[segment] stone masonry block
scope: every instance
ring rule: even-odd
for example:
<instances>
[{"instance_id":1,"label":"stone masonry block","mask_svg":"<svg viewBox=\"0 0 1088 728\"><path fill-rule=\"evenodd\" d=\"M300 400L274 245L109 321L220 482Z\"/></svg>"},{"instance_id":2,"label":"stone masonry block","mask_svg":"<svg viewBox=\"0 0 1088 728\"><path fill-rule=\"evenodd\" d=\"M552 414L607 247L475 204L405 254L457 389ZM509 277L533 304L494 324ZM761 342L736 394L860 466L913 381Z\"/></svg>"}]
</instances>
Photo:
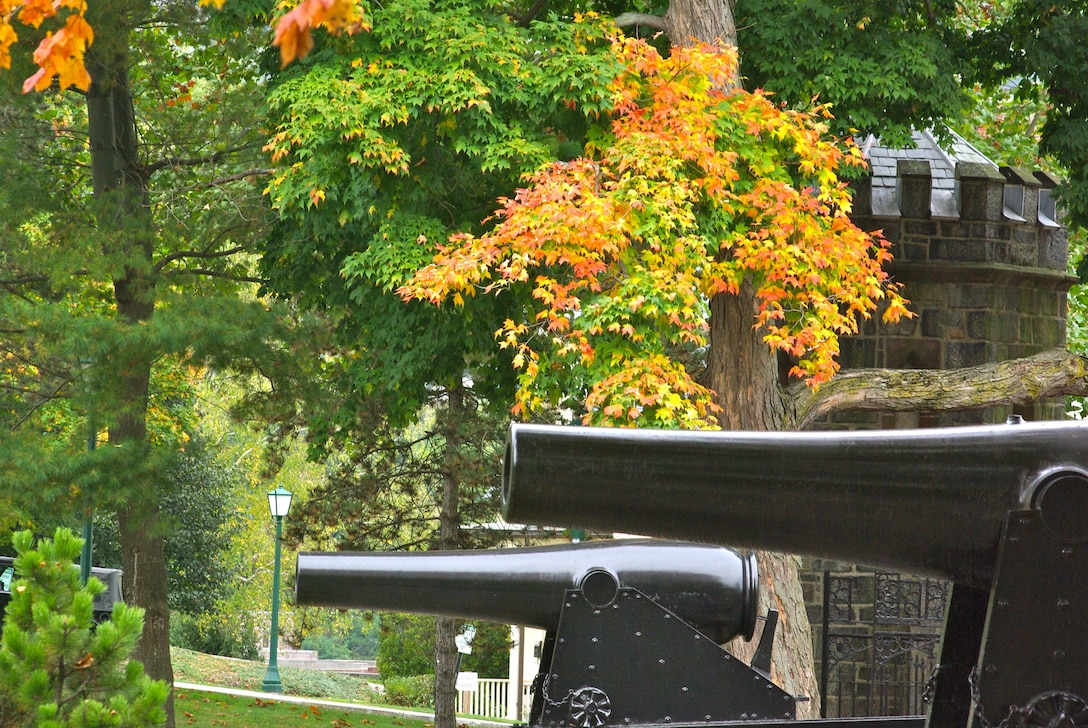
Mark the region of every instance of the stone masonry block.
<instances>
[{"instance_id":1,"label":"stone masonry block","mask_svg":"<svg viewBox=\"0 0 1088 728\"><path fill-rule=\"evenodd\" d=\"M921 325L921 333L923 337L930 338L935 338L940 337L942 328L940 322L940 317L941 313L939 309L925 309L920 313Z\"/></svg>"},{"instance_id":2,"label":"stone masonry block","mask_svg":"<svg viewBox=\"0 0 1088 728\"><path fill-rule=\"evenodd\" d=\"M946 345L944 364L946 368L961 368L975 366L986 363L987 355L987 347L985 343L979 342L961 342L953 341Z\"/></svg>"},{"instance_id":3,"label":"stone masonry block","mask_svg":"<svg viewBox=\"0 0 1088 728\"><path fill-rule=\"evenodd\" d=\"M900 159L897 164L897 196L901 214L904 219L929 219L931 215L932 179L929 161L923 160L910 160Z\"/></svg>"},{"instance_id":4,"label":"stone masonry block","mask_svg":"<svg viewBox=\"0 0 1088 728\"><path fill-rule=\"evenodd\" d=\"M933 369L940 368L941 350L941 342L937 339L889 339L886 344L885 367L897 369Z\"/></svg>"},{"instance_id":5,"label":"stone masonry block","mask_svg":"<svg viewBox=\"0 0 1088 728\"><path fill-rule=\"evenodd\" d=\"M952 289L950 297L950 304L957 308L988 308L994 306L995 294L995 289L992 285L982 284L963 284Z\"/></svg>"},{"instance_id":6,"label":"stone masonry block","mask_svg":"<svg viewBox=\"0 0 1088 728\"><path fill-rule=\"evenodd\" d=\"M990 339L997 338L993 335L998 332L997 319L998 317L989 310L981 310L977 311L971 311L966 313L966 337L972 339Z\"/></svg>"},{"instance_id":7,"label":"stone masonry block","mask_svg":"<svg viewBox=\"0 0 1088 728\"><path fill-rule=\"evenodd\" d=\"M1040 234L1037 245L1038 255L1037 266L1055 270L1065 270L1068 258L1068 232L1064 229L1049 229Z\"/></svg>"},{"instance_id":8,"label":"stone masonry block","mask_svg":"<svg viewBox=\"0 0 1088 728\"><path fill-rule=\"evenodd\" d=\"M962 220L980 220L997 222L1003 218L1004 196L1004 178L997 170L986 164L958 162L956 166L956 176L959 181L960 191L960 212Z\"/></svg>"}]
</instances>

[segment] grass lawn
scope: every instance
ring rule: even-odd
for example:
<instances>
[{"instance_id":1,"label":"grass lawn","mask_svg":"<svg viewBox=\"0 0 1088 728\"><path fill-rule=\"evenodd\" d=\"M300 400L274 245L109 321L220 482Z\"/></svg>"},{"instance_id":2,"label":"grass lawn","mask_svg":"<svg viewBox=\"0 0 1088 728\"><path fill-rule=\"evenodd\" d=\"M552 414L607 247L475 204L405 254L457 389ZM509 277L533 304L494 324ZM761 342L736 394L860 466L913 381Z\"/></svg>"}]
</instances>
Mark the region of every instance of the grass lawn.
<instances>
[{"instance_id":1,"label":"grass lawn","mask_svg":"<svg viewBox=\"0 0 1088 728\"><path fill-rule=\"evenodd\" d=\"M172 647L171 654L175 680L182 682L238 688L259 691L267 668L264 662L219 657ZM348 702L379 703L380 699L377 693L367 687L367 681L358 676L335 674L297 668L279 667L284 693L292 695L323 698Z\"/></svg>"},{"instance_id":2,"label":"grass lawn","mask_svg":"<svg viewBox=\"0 0 1088 728\"><path fill-rule=\"evenodd\" d=\"M327 726L331 728L427 728L434 725L424 721L329 708L307 704L283 703L251 697L246 698L184 689L175 691L175 712L177 725L201 728L290 728Z\"/></svg>"}]
</instances>

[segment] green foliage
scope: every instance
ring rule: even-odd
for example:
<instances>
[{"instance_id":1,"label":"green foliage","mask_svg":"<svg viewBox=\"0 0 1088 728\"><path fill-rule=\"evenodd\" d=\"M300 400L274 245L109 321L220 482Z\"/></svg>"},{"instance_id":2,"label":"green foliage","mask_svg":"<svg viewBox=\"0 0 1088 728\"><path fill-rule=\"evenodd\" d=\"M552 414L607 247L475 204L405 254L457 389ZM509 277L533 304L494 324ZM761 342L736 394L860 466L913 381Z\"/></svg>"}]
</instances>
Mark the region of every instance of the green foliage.
<instances>
[{"instance_id":1,"label":"green foliage","mask_svg":"<svg viewBox=\"0 0 1088 728\"><path fill-rule=\"evenodd\" d=\"M395 705L434 710L434 700L435 677L432 673L403 677L392 677L384 681L385 690L384 694L386 702Z\"/></svg>"},{"instance_id":2,"label":"green foliage","mask_svg":"<svg viewBox=\"0 0 1088 728\"><path fill-rule=\"evenodd\" d=\"M421 675L434 672L435 618L430 616L407 614L390 614L382 616L381 622L377 662L378 672L385 678L388 687L388 678Z\"/></svg>"},{"instance_id":3,"label":"green foliage","mask_svg":"<svg viewBox=\"0 0 1088 728\"><path fill-rule=\"evenodd\" d=\"M503 407L513 386L509 368L494 350L492 332L516 302L481 299L469 312L402 302L392 291L454 231L477 229L499 195L510 193L522 174L580 145L588 119L607 104L607 84L616 70L600 24L550 18L522 28L503 6L475 0L398 0L364 8L372 31L342 39L288 72L269 97L276 124L270 147L278 167L268 190L282 220L261 261L269 290L329 314L344 355L326 362L330 386L348 402L377 397L394 426L405 426L433 396L432 385L451 386L470 370L475 386L495 407ZM317 445L354 421L353 406L337 412L333 403L310 428Z\"/></svg>"},{"instance_id":4,"label":"green foliage","mask_svg":"<svg viewBox=\"0 0 1088 728\"><path fill-rule=\"evenodd\" d=\"M917 2L910 0L746 0L735 7L742 69L748 87L770 90L791 105L808 103L815 96L835 113L834 132L845 137L855 131L877 134L889 144L910 144L910 129L931 127L965 107L968 101L959 80L971 73L962 52L966 38L958 22L960 10L952 0Z\"/></svg>"},{"instance_id":5,"label":"green foliage","mask_svg":"<svg viewBox=\"0 0 1088 728\"><path fill-rule=\"evenodd\" d=\"M240 659L256 660L259 656L257 645L257 634L251 621L241 620L229 624L223 620L209 619L202 615L194 615L176 611L171 615L170 630L170 646L204 653Z\"/></svg>"},{"instance_id":6,"label":"green foliage","mask_svg":"<svg viewBox=\"0 0 1088 728\"><path fill-rule=\"evenodd\" d=\"M324 477L292 510L294 516L287 524L290 541L306 541L324 548L348 550L424 550L436 547L439 539L439 515L448 458L458 479L458 516L466 523L485 523L494 520L499 508L502 450L507 417L491 411L468 395L471 404L458 414L440 406L422 410L416 423L407 428L398 428L374 401L354 402L356 419L344 422L328 438L340 452L328 461ZM459 532L457 548L476 548L493 545L497 534L484 528ZM455 452L447 446L447 432L457 430L459 442Z\"/></svg>"},{"instance_id":7,"label":"green foliage","mask_svg":"<svg viewBox=\"0 0 1088 728\"><path fill-rule=\"evenodd\" d=\"M228 462L211 450L201 434L196 433L184 446L166 475L160 507L169 530L165 536L164 549L168 565L168 602L172 610L194 615L207 611L230 590L234 577L225 555L240 527L234 517L239 506L241 482L237 473ZM107 515L97 520L95 536L95 563L99 566L121 568L120 542L116 519Z\"/></svg>"},{"instance_id":8,"label":"green foliage","mask_svg":"<svg viewBox=\"0 0 1088 728\"><path fill-rule=\"evenodd\" d=\"M1041 87L1047 106L1045 121L1038 129L1041 155L1052 156L1068 175L1067 184L1060 189L1069 224L1082 227L1088 224L1088 55L1083 40L1088 31L1088 4L1081 0L1020 0L1014 3L995 3L991 11L990 22L973 34L971 44L975 65L980 71L980 81L988 88L1000 88L1007 85L1016 89L1018 99L1028 101L1040 95L1036 87Z\"/></svg>"},{"instance_id":9,"label":"green foliage","mask_svg":"<svg viewBox=\"0 0 1088 728\"><path fill-rule=\"evenodd\" d=\"M144 676L142 664L128 659L142 633L143 610L120 603L115 604L111 618L95 627L93 621L93 598L105 589L93 576L85 586L79 585L79 570L72 565L83 542L66 529L57 529L52 540L43 539L34 544L31 532L22 530L14 537L16 580L12 586L12 601L7 607L0 645L0 725L51 728L117 727L134 728L164 724L167 685Z\"/></svg>"},{"instance_id":10,"label":"green foliage","mask_svg":"<svg viewBox=\"0 0 1088 728\"><path fill-rule=\"evenodd\" d=\"M1045 122L1047 114L1045 91L1039 84L1025 80L1019 84L988 88L976 83L969 91L972 103L960 119L950 119L950 127L999 164L1022 167L1028 169L1053 169L1054 165L1041 159L1039 146L1041 129Z\"/></svg>"},{"instance_id":11,"label":"green foliage","mask_svg":"<svg viewBox=\"0 0 1088 728\"><path fill-rule=\"evenodd\" d=\"M378 672L382 675L388 690L390 676L403 678L434 672L435 617L410 614L388 614L382 616L377 661ZM472 652L462 657L460 670L477 672L483 677L507 677L509 670L510 635L508 626L490 623L474 623L477 629L472 645Z\"/></svg>"},{"instance_id":12,"label":"green foliage","mask_svg":"<svg viewBox=\"0 0 1088 728\"><path fill-rule=\"evenodd\" d=\"M374 659L377 655L379 639L379 621L376 615L352 612L350 625L345 629L337 631L330 629L322 633L309 635L302 642L303 649L316 650L321 659L349 659L353 660Z\"/></svg>"}]
</instances>

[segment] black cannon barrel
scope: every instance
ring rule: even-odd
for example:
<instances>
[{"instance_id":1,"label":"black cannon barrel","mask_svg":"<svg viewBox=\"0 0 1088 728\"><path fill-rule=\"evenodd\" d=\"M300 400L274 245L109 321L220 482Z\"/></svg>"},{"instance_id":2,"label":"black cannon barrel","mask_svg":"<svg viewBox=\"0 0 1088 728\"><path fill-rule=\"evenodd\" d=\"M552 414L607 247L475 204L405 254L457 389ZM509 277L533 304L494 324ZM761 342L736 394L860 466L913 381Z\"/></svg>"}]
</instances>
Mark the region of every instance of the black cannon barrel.
<instances>
[{"instance_id":1,"label":"black cannon barrel","mask_svg":"<svg viewBox=\"0 0 1088 728\"><path fill-rule=\"evenodd\" d=\"M634 587L720 643L739 635L751 638L757 616L758 579L754 558L723 547L665 541L621 540L554 546L471 551L388 553L361 552L300 553L297 561L296 602L303 605L424 613L556 629L566 589L581 588L588 575L609 574L604 580L616 587Z\"/></svg>"},{"instance_id":2,"label":"black cannon barrel","mask_svg":"<svg viewBox=\"0 0 1088 728\"><path fill-rule=\"evenodd\" d=\"M795 433L669 431L527 425L512 425L508 436L504 477L504 513L510 522L601 529L818 556L939 576L981 587L990 585L1005 512L1030 505L1033 493L1054 476L1088 484L1088 424L1057 422L893 431Z\"/></svg>"}]
</instances>

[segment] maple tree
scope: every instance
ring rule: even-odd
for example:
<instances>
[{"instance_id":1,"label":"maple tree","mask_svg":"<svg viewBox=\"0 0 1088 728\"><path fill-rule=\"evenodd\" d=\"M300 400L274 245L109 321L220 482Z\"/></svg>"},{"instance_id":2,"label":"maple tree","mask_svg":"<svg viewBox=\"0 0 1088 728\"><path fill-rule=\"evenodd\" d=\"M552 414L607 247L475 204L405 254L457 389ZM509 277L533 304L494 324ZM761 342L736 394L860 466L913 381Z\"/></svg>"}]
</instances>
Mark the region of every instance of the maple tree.
<instances>
[{"instance_id":1,"label":"maple tree","mask_svg":"<svg viewBox=\"0 0 1088 728\"><path fill-rule=\"evenodd\" d=\"M707 47L678 48L665 57L644 41L617 39L613 48L627 70L614 80L611 132L592 142L588 156L548 166L530 177L529 185L503 204L496 227L485 235L456 234L401 292L403 296L464 304L464 297L526 283L538 308L524 321L506 320L498 332L502 346L515 349L514 365L522 370L515 413L526 417L572 392L584 392L584 424L715 426L718 408L713 392L699 383L673 352L707 346L708 300L717 293L736 295L745 282L753 284L758 308L753 324L763 330L763 342L794 359L793 373L817 387L836 371L837 336L852 333L886 298L883 315L887 322L909 313L881 266L890 258L885 242L860 230L849 221L850 195L837 173L841 165L863 165L859 150L826 137L826 109L785 110L762 94L729 89L722 85L735 71L734 53Z\"/></svg>"}]
</instances>

